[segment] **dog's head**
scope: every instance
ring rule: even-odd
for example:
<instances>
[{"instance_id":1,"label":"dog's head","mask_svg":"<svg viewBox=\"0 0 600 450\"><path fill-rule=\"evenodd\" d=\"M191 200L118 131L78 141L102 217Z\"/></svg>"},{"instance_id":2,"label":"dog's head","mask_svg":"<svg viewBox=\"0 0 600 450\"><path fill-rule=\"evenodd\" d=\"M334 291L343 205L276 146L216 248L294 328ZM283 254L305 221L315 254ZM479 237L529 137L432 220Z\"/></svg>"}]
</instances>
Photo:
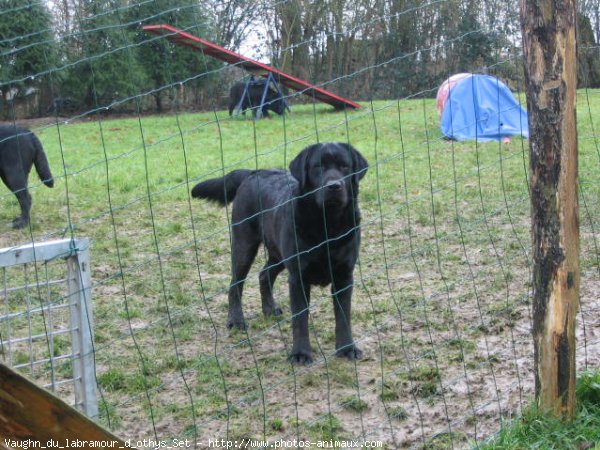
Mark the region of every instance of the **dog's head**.
<instances>
[{"instance_id":1,"label":"dog's head","mask_svg":"<svg viewBox=\"0 0 600 450\"><path fill-rule=\"evenodd\" d=\"M368 164L364 157L350 144L335 142L315 144L306 148L290 163L290 172L298 180L301 193L314 192L315 200L319 207L331 209L341 209L347 206L349 201L358 195L358 183L364 176L368 168Z\"/></svg>"},{"instance_id":2,"label":"dog's head","mask_svg":"<svg viewBox=\"0 0 600 450\"><path fill-rule=\"evenodd\" d=\"M287 102L285 98L283 97L283 93L278 92L271 88L268 88L266 97L267 103L267 109L271 110L279 115L285 115L285 109L288 108Z\"/></svg>"}]
</instances>

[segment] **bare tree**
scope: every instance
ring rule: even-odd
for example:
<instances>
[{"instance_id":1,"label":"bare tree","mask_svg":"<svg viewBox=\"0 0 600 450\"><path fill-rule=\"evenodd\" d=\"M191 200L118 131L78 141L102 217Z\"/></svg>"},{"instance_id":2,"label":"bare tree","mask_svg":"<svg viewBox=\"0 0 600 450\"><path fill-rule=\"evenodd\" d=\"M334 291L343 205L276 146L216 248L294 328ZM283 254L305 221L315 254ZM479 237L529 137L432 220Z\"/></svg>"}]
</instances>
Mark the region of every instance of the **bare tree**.
<instances>
[{"instance_id":1,"label":"bare tree","mask_svg":"<svg viewBox=\"0 0 600 450\"><path fill-rule=\"evenodd\" d=\"M216 37L216 42L220 45L233 50L238 50L243 43L252 33L256 33L260 28L260 18L264 16L263 5L261 2L249 2L246 0L209 0L205 3L210 7L205 8L212 13Z\"/></svg>"}]
</instances>

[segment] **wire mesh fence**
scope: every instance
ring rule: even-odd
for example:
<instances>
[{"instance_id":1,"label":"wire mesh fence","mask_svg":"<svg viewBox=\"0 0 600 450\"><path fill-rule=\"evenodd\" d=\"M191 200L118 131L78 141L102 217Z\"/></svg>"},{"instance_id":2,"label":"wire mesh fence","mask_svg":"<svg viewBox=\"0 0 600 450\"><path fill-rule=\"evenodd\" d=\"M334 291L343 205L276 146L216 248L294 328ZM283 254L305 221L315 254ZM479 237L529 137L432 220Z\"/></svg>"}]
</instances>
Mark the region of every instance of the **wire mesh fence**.
<instances>
[{"instance_id":1,"label":"wire mesh fence","mask_svg":"<svg viewBox=\"0 0 600 450\"><path fill-rule=\"evenodd\" d=\"M10 76L1 83L7 122L27 123L42 141L56 182L54 190L44 189L31 175L32 221L23 232L7 228L18 207L11 192L0 192L1 247L65 236L88 236L93 240L92 263L95 379L98 396L98 420L119 435L132 441L188 439L200 448L221 442L374 442L392 448L420 448L428 444L448 448L479 446L522 411L532 400L531 275L529 170L526 140L516 137L504 142L448 141L439 130L435 98L439 84L455 71L495 74L512 88L518 101L524 103L517 30L501 28L483 6L479 23L435 37L433 24L447 16L461 2L383 2L386 6L358 24L323 30L324 35L280 46L270 61L279 69L291 70L279 56L303 48L311 62L290 67L311 82L360 102L361 109L334 112L330 106L304 101L300 92L285 93L293 113L258 121L230 118L225 108L229 86L244 74L239 67L221 66L208 57L142 31L140 26L167 23L210 40L213 36L194 2L141 2L109 2L105 9L85 9L76 1L66 22L58 5L47 5L64 28L56 32L65 53L56 61L47 48L35 73ZM231 209L191 198L190 189L197 183L239 169L286 168L302 148L328 141L348 142L358 149L370 165L359 186L361 248L354 274L352 312L354 339L364 358L353 362L336 357L335 317L329 288L313 287L309 311L314 364L300 367L289 362L293 331L286 272L274 283L273 294L284 311L281 317L262 316L259 276L269 257L262 249L244 282L245 330L229 330L227 300L231 277ZM580 165L582 299L578 327L578 369L598 368L598 349L600 149L598 134L599 93L589 78L578 93ZM55 28L39 26L28 33L2 40L5 61L54 41L43 33ZM21 122L26 98L6 102L8 89L42 79L45 87L37 94L45 117ZM502 34L504 40L490 44L494 60L461 59L483 33L487 36ZM395 54L367 39L367 32L402 44ZM327 41L341 55L349 52L346 67L324 53ZM497 14L514 26L515 5L509 2ZM11 271L5 274L4 286L28 285ZM391 35L392 24L401 24L416 35ZM43 365L43 377L50 379L57 370ZM297 2L281 1L272 7L291 7ZM180 68L181 55L195 64ZM362 58L352 61L352 42ZM20 11L21 6L12 6L3 16Z\"/></svg>"}]
</instances>

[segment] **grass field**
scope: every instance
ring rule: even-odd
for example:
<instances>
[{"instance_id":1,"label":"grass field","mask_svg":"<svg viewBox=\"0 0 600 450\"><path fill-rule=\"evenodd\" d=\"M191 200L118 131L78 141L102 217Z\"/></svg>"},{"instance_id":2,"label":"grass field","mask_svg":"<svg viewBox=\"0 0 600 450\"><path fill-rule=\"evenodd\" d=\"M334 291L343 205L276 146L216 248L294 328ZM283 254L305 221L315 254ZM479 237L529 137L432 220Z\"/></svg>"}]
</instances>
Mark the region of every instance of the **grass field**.
<instances>
[{"instance_id":1,"label":"grass field","mask_svg":"<svg viewBox=\"0 0 600 450\"><path fill-rule=\"evenodd\" d=\"M362 110L335 113L327 106L296 105L288 117L257 121L228 118L225 112L119 118L96 118L34 128L44 145L57 181L55 189L46 189L31 175L33 203L32 228L21 232L8 228L18 209L15 199L6 189L0 191L0 247L65 236L91 237L95 347L102 422L126 439L157 439L186 438L205 443L210 439L303 439L376 440L389 447L461 448L485 440L529 403L532 393L532 344L530 336L530 255L527 141L514 137L510 143L461 143L442 140L433 100L363 102ZM371 164L360 191L363 241L353 303L355 336L366 357L357 363L335 359L333 316L328 290L312 289L311 332L317 362L310 367L293 367L287 360L291 338L285 274L276 282L275 293L285 311L282 321L261 317L257 275L263 261L257 261L247 280L244 299L249 330L230 332L226 327L230 256L227 209L190 199L189 190L197 182L236 168L285 167L300 150L316 141L351 141ZM582 302L587 334L580 326L581 366L599 367L597 310L600 302L598 246L600 223L600 91L579 93Z\"/></svg>"},{"instance_id":2,"label":"grass field","mask_svg":"<svg viewBox=\"0 0 600 450\"><path fill-rule=\"evenodd\" d=\"M481 446L482 450L521 449L531 448L556 449L580 449L597 450L600 446L600 372L584 372L579 378L576 390L576 409L573 421L569 423L549 417L538 410L533 406L528 407L524 412L522 417L518 418L511 426L506 427L486 445Z\"/></svg>"}]
</instances>

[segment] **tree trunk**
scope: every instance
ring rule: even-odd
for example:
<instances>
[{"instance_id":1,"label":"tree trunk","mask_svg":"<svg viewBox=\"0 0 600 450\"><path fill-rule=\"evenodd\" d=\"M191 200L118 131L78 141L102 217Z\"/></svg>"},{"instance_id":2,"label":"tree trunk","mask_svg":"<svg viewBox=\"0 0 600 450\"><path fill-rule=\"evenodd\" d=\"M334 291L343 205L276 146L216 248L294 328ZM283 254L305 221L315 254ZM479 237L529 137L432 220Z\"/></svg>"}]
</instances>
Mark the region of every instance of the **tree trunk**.
<instances>
[{"instance_id":1,"label":"tree trunk","mask_svg":"<svg viewBox=\"0 0 600 450\"><path fill-rule=\"evenodd\" d=\"M154 94L155 104L155 109L157 113L159 113L163 112L163 109L162 96L161 92L156 92L158 93Z\"/></svg>"},{"instance_id":2,"label":"tree trunk","mask_svg":"<svg viewBox=\"0 0 600 450\"><path fill-rule=\"evenodd\" d=\"M298 74L294 73L294 67L297 56L297 51L294 45L300 43L302 34L301 21L301 10L297 0L291 1L277 5L276 10L280 20L281 28L282 46L283 50L280 56L280 69L284 72L292 73L301 78Z\"/></svg>"},{"instance_id":3,"label":"tree trunk","mask_svg":"<svg viewBox=\"0 0 600 450\"><path fill-rule=\"evenodd\" d=\"M575 105L576 97L576 13L575 0L521 0L521 16L530 139L530 179L532 210L533 272L533 326L535 369L535 394L540 409L568 419L573 418L575 385L575 320L579 305L579 227L577 185L578 160Z\"/></svg>"}]
</instances>

